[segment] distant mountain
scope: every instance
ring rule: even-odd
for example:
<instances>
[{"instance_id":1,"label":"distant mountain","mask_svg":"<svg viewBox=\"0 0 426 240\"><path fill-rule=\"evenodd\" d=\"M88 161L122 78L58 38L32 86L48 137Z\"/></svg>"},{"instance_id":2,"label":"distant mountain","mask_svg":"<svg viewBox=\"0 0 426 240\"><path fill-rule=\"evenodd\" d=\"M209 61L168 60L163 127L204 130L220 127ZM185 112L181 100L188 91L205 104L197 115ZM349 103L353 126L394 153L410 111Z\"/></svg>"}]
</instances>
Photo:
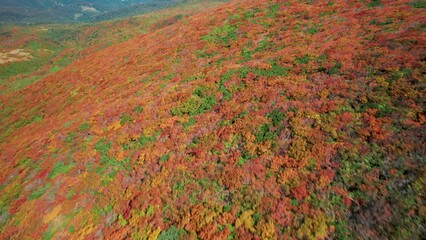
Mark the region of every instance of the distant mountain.
<instances>
[{"instance_id":1,"label":"distant mountain","mask_svg":"<svg viewBox=\"0 0 426 240\"><path fill-rule=\"evenodd\" d=\"M119 17L123 17L157 10L165 7L169 7L183 1L179 0L117 0L78 0L74 1L70 0L0 0L0 22L5 23L30 24L35 23L58 23L79 22L103 20Z\"/></svg>"}]
</instances>

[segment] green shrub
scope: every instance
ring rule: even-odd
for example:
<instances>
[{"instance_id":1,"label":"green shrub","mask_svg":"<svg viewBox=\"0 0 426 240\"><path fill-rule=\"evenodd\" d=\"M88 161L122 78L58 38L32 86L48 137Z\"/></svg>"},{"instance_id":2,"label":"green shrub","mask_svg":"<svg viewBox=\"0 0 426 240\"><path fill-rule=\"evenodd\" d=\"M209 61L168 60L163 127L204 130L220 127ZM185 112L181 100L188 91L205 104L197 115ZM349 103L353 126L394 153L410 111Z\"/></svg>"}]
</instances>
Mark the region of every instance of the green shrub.
<instances>
[{"instance_id":1,"label":"green shrub","mask_svg":"<svg viewBox=\"0 0 426 240\"><path fill-rule=\"evenodd\" d=\"M220 27L216 27L213 31L206 35L202 37L202 40L213 43L217 44L228 45L231 40L235 40L237 39L237 35L236 31L238 27L227 24L224 25Z\"/></svg>"},{"instance_id":2,"label":"green shrub","mask_svg":"<svg viewBox=\"0 0 426 240\"><path fill-rule=\"evenodd\" d=\"M86 123L81 124L78 129L80 130L78 131L85 131L89 129L90 127L90 125L89 124L85 122Z\"/></svg>"},{"instance_id":3,"label":"green shrub","mask_svg":"<svg viewBox=\"0 0 426 240\"><path fill-rule=\"evenodd\" d=\"M170 158L170 153L166 153L168 154L165 154L161 156L160 155L159 162L165 162L169 160Z\"/></svg>"},{"instance_id":4,"label":"green shrub","mask_svg":"<svg viewBox=\"0 0 426 240\"><path fill-rule=\"evenodd\" d=\"M290 69L288 68L287 68L273 64L271 68L269 69L255 69L254 72L256 74L259 76L273 77L276 76L287 76L288 73Z\"/></svg>"},{"instance_id":5,"label":"green shrub","mask_svg":"<svg viewBox=\"0 0 426 240\"><path fill-rule=\"evenodd\" d=\"M311 27L307 29L306 32L307 33L312 35L318 32L318 29L315 27Z\"/></svg>"},{"instance_id":6,"label":"green shrub","mask_svg":"<svg viewBox=\"0 0 426 240\"><path fill-rule=\"evenodd\" d=\"M232 206L230 205L224 205L223 208L223 212L230 212L232 208Z\"/></svg>"},{"instance_id":7,"label":"green shrub","mask_svg":"<svg viewBox=\"0 0 426 240\"><path fill-rule=\"evenodd\" d=\"M2 93L4 93L11 92L19 90L31 84L40 80L40 77L36 76L32 77L24 78L21 78L17 79L9 84L8 87L9 89ZM0 95L2 94L1 92Z\"/></svg>"},{"instance_id":8,"label":"green shrub","mask_svg":"<svg viewBox=\"0 0 426 240\"><path fill-rule=\"evenodd\" d=\"M208 91L209 90L204 87L199 87L194 91L193 95L188 98L185 102L181 104L177 107L171 109L171 114L175 116L177 115L180 116L187 114L190 116L201 114L206 112L210 110L215 104L216 106L216 100L214 96L210 95L208 95Z\"/></svg>"},{"instance_id":9,"label":"green shrub","mask_svg":"<svg viewBox=\"0 0 426 240\"><path fill-rule=\"evenodd\" d=\"M185 129L189 127L190 126L194 125L197 121L191 116L187 122L183 123L183 128Z\"/></svg>"},{"instance_id":10,"label":"green shrub","mask_svg":"<svg viewBox=\"0 0 426 240\"><path fill-rule=\"evenodd\" d=\"M28 195L28 200L32 200L37 199L44 195L47 189L49 189L50 185L48 182L46 185L38 187L37 189L33 190L31 194L30 195L29 197Z\"/></svg>"},{"instance_id":11,"label":"green shrub","mask_svg":"<svg viewBox=\"0 0 426 240\"><path fill-rule=\"evenodd\" d=\"M267 15L266 16L270 18L275 18L277 14L279 11L279 3L274 3L276 4L271 5L268 10L267 13Z\"/></svg>"},{"instance_id":12,"label":"green shrub","mask_svg":"<svg viewBox=\"0 0 426 240\"><path fill-rule=\"evenodd\" d=\"M258 48L257 46L256 49L253 51L258 52L262 52L266 50L270 47L271 47L272 44L266 39L261 40L258 44Z\"/></svg>"},{"instance_id":13,"label":"green shrub","mask_svg":"<svg viewBox=\"0 0 426 240\"><path fill-rule=\"evenodd\" d=\"M139 136L138 143L141 147L142 147L146 145L146 144L150 142L154 142L159 134L159 132L157 132L152 135L154 136L146 136L142 134L140 138Z\"/></svg>"},{"instance_id":14,"label":"green shrub","mask_svg":"<svg viewBox=\"0 0 426 240\"><path fill-rule=\"evenodd\" d=\"M257 143L264 142L268 140L272 140L271 141L275 140L276 136L276 134L272 131L270 129L271 125L269 124L264 124L260 126L258 131L256 134L256 141Z\"/></svg>"},{"instance_id":15,"label":"green shrub","mask_svg":"<svg viewBox=\"0 0 426 240\"><path fill-rule=\"evenodd\" d=\"M306 55L302 57L296 57L296 63L301 64L307 64L309 62L310 58L308 54L304 54Z\"/></svg>"},{"instance_id":16,"label":"green shrub","mask_svg":"<svg viewBox=\"0 0 426 240\"><path fill-rule=\"evenodd\" d=\"M49 226L47 230L43 233L42 240L48 240L52 239L54 235L54 231L52 226Z\"/></svg>"},{"instance_id":17,"label":"green shrub","mask_svg":"<svg viewBox=\"0 0 426 240\"><path fill-rule=\"evenodd\" d=\"M143 110L143 108L142 107L138 105L139 106L136 106L133 110L133 112L137 113L141 113Z\"/></svg>"},{"instance_id":18,"label":"green shrub","mask_svg":"<svg viewBox=\"0 0 426 240\"><path fill-rule=\"evenodd\" d=\"M49 69L49 73L53 74L54 73L62 69L60 66L54 66Z\"/></svg>"},{"instance_id":19,"label":"green shrub","mask_svg":"<svg viewBox=\"0 0 426 240\"><path fill-rule=\"evenodd\" d=\"M338 62L336 62L333 67L328 70L327 72L329 75L338 74L340 73L340 70L342 66L342 63Z\"/></svg>"},{"instance_id":20,"label":"green shrub","mask_svg":"<svg viewBox=\"0 0 426 240\"><path fill-rule=\"evenodd\" d=\"M62 174L66 174L67 173L74 167L74 163L72 162L69 164L67 165L63 163L65 162L60 161L55 163L47 177L49 178L53 178L58 175Z\"/></svg>"},{"instance_id":21,"label":"green shrub","mask_svg":"<svg viewBox=\"0 0 426 240\"><path fill-rule=\"evenodd\" d=\"M132 121L133 120L132 117L126 114L121 114L120 119L120 125L123 126L128 122Z\"/></svg>"},{"instance_id":22,"label":"green shrub","mask_svg":"<svg viewBox=\"0 0 426 240\"><path fill-rule=\"evenodd\" d=\"M35 122L41 122L43 118L44 117L39 115L35 115L29 119L23 119L19 120L13 124L13 128L16 129L20 128Z\"/></svg>"},{"instance_id":23,"label":"green shrub","mask_svg":"<svg viewBox=\"0 0 426 240\"><path fill-rule=\"evenodd\" d=\"M121 213L118 217L118 221L121 227L125 226L125 224L126 226L128 222L127 221L123 216Z\"/></svg>"},{"instance_id":24,"label":"green shrub","mask_svg":"<svg viewBox=\"0 0 426 240\"><path fill-rule=\"evenodd\" d=\"M148 217L152 215L154 212L154 206L150 205L146 210L146 216L148 216Z\"/></svg>"},{"instance_id":25,"label":"green shrub","mask_svg":"<svg viewBox=\"0 0 426 240\"><path fill-rule=\"evenodd\" d=\"M255 11L254 11L250 9L248 11L244 13L243 19L246 20L254 18Z\"/></svg>"},{"instance_id":26,"label":"green shrub","mask_svg":"<svg viewBox=\"0 0 426 240\"><path fill-rule=\"evenodd\" d=\"M74 132L70 133L66 138L65 136L64 142L67 143L71 143L71 142L74 138L76 134L77 133Z\"/></svg>"},{"instance_id":27,"label":"green shrub","mask_svg":"<svg viewBox=\"0 0 426 240\"><path fill-rule=\"evenodd\" d=\"M417 8L426 8L426 1L424 0L417 0L419 1L415 1L411 3L412 7Z\"/></svg>"},{"instance_id":28,"label":"green shrub","mask_svg":"<svg viewBox=\"0 0 426 240\"><path fill-rule=\"evenodd\" d=\"M184 234L185 234L185 230L179 229L172 225L167 231L162 231L158 237L157 240L178 240L181 235Z\"/></svg>"},{"instance_id":29,"label":"green shrub","mask_svg":"<svg viewBox=\"0 0 426 240\"><path fill-rule=\"evenodd\" d=\"M278 127L281 121L283 121L285 118L285 113L280 111L279 109L273 109L273 111L266 116L269 118L270 118L274 127Z\"/></svg>"},{"instance_id":30,"label":"green shrub","mask_svg":"<svg viewBox=\"0 0 426 240\"><path fill-rule=\"evenodd\" d=\"M96 151L100 153L102 155L106 155L111 146L111 142L106 142L106 140L107 139L103 138L101 139L96 143L95 143L94 147Z\"/></svg>"},{"instance_id":31,"label":"green shrub","mask_svg":"<svg viewBox=\"0 0 426 240\"><path fill-rule=\"evenodd\" d=\"M382 4L380 0L372 0L366 5L369 7L375 7L382 6Z\"/></svg>"},{"instance_id":32,"label":"green shrub","mask_svg":"<svg viewBox=\"0 0 426 240\"><path fill-rule=\"evenodd\" d=\"M245 62L251 60L252 56L252 55L254 52L255 51L251 51L246 48L243 48L241 54L241 55L243 58L243 62Z\"/></svg>"}]
</instances>

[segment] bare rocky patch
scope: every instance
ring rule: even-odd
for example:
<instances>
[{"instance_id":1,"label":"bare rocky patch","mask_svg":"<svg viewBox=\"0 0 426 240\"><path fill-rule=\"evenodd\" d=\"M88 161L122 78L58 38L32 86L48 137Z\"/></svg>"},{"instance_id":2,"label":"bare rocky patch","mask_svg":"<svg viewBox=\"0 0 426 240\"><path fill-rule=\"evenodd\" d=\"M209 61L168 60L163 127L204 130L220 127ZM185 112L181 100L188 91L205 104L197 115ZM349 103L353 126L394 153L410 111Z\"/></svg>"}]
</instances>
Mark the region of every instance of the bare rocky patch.
<instances>
[{"instance_id":1,"label":"bare rocky patch","mask_svg":"<svg viewBox=\"0 0 426 240\"><path fill-rule=\"evenodd\" d=\"M0 64L3 64L11 62L26 61L31 59L34 57L32 57L30 52L24 49L15 49L8 52L0 52Z\"/></svg>"}]
</instances>

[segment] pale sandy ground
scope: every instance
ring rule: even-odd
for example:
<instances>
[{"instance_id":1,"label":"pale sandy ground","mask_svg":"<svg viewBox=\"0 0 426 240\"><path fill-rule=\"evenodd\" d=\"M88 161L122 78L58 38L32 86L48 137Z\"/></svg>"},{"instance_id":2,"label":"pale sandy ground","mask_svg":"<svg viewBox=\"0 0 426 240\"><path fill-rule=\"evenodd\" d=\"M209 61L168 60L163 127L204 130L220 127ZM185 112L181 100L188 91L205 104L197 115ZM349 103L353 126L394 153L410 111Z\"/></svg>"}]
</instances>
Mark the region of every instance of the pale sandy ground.
<instances>
[{"instance_id":1,"label":"pale sandy ground","mask_svg":"<svg viewBox=\"0 0 426 240\"><path fill-rule=\"evenodd\" d=\"M24 61L29 60L32 58L31 53L23 49L15 49L8 52L0 52L0 64L2 64L10 62Z\"/></svg>"}]
</instances>

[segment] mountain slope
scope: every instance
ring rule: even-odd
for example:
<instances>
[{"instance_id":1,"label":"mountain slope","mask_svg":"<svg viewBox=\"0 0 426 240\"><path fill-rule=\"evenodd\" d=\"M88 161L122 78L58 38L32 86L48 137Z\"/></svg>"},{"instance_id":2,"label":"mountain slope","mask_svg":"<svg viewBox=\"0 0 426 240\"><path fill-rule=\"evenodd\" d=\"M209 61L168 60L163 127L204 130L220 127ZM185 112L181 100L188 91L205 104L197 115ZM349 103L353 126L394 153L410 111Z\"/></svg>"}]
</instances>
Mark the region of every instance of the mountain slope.
<instances>
[{"instance_id":1,"label":"mountain slope","mask_svg":"<svg viewBox=\"0 0 426 240\"><path fill-rule=\"evenodd\" d=\"M424 58L425 54L424 11L407 1L352 1L290 1L232 1L213 10L182 19L174 24L110 47L78 60L54 74L11 94L0 96L1 105L0 158L2 162L0 196L0 238L80 238L189 239L251 239L277 239L373 238L420 239L425 233L425 171Z\"/></svg>"},{"instance_id":2,"label":"mountain slope","mask_svg":"<svg viewBox=\"0 0 426 240\"><path fill-rule=\"evenodd\" d=\"M93 21L112 19L119 17L125 17L154 11L177 5L185 1L173 0L158 0L154 1L150 0L86 0L71 1L65 0L60 1L46 0L16 0L12 1L4 0L0 2L0 23L26 24L45 23L69 23Z\"/></svg>"},{"instance_id":3,"label":"mountain slope","mask_svg":"<svg viewBox=\"0 0 426 240\"><path fill-rule=\"evenodd\" d=\"M29 26L15 26L11 25L0 28L0 70L0 95L18 90L51 74L76 60L107 47L127 40L139 35L147 33L151 31L168 26L185 17L221 4L221 2L207 1L193 1L179 6L134 17L87 24L52 24Z\"/></svg>"}]
</instances>

